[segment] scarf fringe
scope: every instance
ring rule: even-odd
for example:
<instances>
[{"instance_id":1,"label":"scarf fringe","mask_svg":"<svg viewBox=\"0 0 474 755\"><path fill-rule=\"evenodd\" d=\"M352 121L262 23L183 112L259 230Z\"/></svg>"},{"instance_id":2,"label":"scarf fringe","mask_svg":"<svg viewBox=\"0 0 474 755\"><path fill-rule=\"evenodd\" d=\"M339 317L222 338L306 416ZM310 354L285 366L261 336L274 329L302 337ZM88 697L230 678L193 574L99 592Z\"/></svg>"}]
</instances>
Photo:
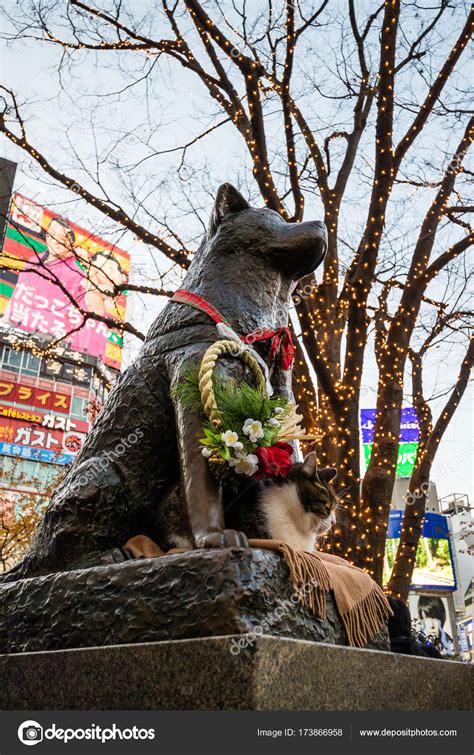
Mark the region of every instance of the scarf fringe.
<instances>
[{"instance_id":1,"label":"scarf fringe","mask_svg":"<svg viewBox=\"0 0 474 755\"><path fill-rule=\"evenodd\" d=\"M351 609L340 616L347 635L348 641L351 646L362 648L366 646L370 640L372 640L385 624L391 614L391 610L384 594L378 585L374 582L374 588L366 597Z\"/></svg>"},{"instance_id":2,"label":"scarf fringe","mask_svg":"<svg viewBox=\"0 0 474 755\"><path fill-rule=\"evenodd\" d=\"M322 619L326 619L326 594L331 589L331 585L328 572L323 563L316 554L312 554L308 552L296 551L285 543L281 542L277 548L288 565L290 572L290 581L300 603Z\"/></svg>"},{"instance_id":3,"label":"scarf fringe","mask_svg":"<svg viewBox=\"0 0 474 755\"><path fill-rule=\"evenodd\" d=\"M302 552L296 551L284 543L279 543L278 550L289 566L291 584L298 596L300 603L321 619L326 619L326 595L333 587L326 567L316 553ZM373 582L372 588L369 594L345 613L339 612L347 637L350 646L364 648L382 628L392 613L384 593L377 583Z\"/></svg>"}]
</instances>

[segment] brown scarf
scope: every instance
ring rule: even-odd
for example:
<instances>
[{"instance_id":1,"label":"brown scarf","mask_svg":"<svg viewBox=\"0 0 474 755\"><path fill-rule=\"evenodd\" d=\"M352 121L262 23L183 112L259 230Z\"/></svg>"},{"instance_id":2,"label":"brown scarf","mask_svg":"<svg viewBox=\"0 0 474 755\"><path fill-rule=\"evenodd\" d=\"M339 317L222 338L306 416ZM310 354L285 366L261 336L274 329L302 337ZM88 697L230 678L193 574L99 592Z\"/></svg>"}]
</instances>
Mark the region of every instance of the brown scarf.
<instances>
[{"instance_id":1,"label":"brown scarf","mask_svg":"<svg viewBox=\"0 0 474 755\"><path fill-rule=\"evenodd\" d=\"M332 590L339 613L350 645L364 648L386 623L392 612L383 591L375 581L365 572L339 557L322 552L304 552L295 550L282 541L251 539L248 546L252 547L279 552L288 564L291 584L299 598L299 602L314 613L318 618L326 619L326 593ZM135 559L157 557L186 552L190 549L173 549L166 553L147 536L137 536L132 538L123 546Z\"/></svg>"}]
</instances>

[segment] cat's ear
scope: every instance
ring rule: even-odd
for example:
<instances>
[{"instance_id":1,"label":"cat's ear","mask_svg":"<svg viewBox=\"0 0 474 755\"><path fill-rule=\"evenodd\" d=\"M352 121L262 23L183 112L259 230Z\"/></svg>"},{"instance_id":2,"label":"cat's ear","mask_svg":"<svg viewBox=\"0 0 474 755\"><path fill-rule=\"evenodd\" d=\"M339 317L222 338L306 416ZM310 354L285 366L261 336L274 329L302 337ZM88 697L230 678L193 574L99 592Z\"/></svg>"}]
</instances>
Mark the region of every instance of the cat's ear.
<instances>
[{"instance_id":1,"label":"cat's ear","mask_svg":"<svg viewBox=\"0 0 474 755\"><path fill-rule=\"evenodd\" d=\"M249 209L250 205L244 198L236 188L229 183L224 183L218 189L213 209L211 213L208 230L208 237L212 236L217 230L225 215L238 212Z\"/></svg>"},{"instance_id":2,"label":"cat's ear","mask_svg":"<svg viewBox=\"0 0 474 755\"><path fill-rule=\"evenodd\" d=\"M316 477L317 467L317 459L315 451L311 452L305 457L301 470L303 474L311 478Z\"/></svg>"},{"instance_id":3,"label":"cat's ear","mask_svg":"<svg viewBox=\"0 0 474 755\"><path fill-rule=\"evenodd\" d=\"M330 482L335 478L337 474L337 469L329 467L330 468L326 468L318 469L318 475L321 480L326 483L326 484Z\"/></svg>"}]
</instances>

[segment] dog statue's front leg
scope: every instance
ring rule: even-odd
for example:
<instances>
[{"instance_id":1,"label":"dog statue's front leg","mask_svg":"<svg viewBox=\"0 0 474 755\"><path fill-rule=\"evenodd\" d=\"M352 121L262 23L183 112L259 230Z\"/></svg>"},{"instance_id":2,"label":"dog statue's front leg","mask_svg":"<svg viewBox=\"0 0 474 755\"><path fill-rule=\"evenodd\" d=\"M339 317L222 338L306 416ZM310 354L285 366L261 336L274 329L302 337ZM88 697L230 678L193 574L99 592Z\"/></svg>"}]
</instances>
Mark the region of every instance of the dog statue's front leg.
<instances>
[{"instance_id":1,"label":"dog statue's front leg","mask_svg":"<svg viewBox=\"0 0 474 755\"><path fill-rule=\"evenodd\" d=\"M283 370L279 365L274 365L271 374L270 378L273 391L272 398L280 397L285 399L291 403L295 403L294 396L292 390L292 370Z\"/></svg>"},{"instance_id":2,"label":"dog statue's front leg","mask_svg":"<svg viewBox=\"0 0 474 755\"><path fill-rule=\"evenodd\" d=\"M224 528L224 516L221 492L209 469L207 461L202 455L197 439L202 432L202 423L198 415L185 406L176 397L175 402L175 409L182 478L190 527L197 548L245 547L249 544L247 538L244 533Z\"/></svg>"}]
</instances>

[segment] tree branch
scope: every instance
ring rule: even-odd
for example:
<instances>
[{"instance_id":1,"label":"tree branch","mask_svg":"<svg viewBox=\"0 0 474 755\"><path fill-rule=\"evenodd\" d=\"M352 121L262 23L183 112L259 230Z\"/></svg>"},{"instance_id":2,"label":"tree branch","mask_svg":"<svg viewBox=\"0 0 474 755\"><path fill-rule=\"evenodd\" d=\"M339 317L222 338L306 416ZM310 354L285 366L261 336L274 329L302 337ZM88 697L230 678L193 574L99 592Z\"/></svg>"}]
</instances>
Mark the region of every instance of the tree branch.
<instances>
[{"instance_id":1,"label":"tree branch","mask_svg":"<svg viewBox=\"0 0 474 755\"><path fill-rule=\"evenodd\" d=\"M4 87L0 87L12 97L22 133L20 137L14 134L7 126L6 109L0 115L0 131L13 143L32 157L50 177L78 195L105 215L130 230L139 238L146 243L155 247L171 260L185 269L189 266L188 251L183 249L176 250L154 234L146 230L132 219L119 205L113 205L104 201L90 192L77 181L53 167L40 151L31 144L27 138L23 122L20 117L15 95Z\"/></svg>"},{"instance_id":2,"label":"tree branch","mask_svg":"<svg viewBox=\"0 0 474 755\"><path fill-rule=\"evenodd\" d=\"M433 83L412 124L397 146L394 159L395 164L399 165L407 151L423 128L433 108L466 46L470 38L474 19L474 10L471 10L462 31L454 45L449 55L437 77Z\"/></svg>"}]
</instances>

